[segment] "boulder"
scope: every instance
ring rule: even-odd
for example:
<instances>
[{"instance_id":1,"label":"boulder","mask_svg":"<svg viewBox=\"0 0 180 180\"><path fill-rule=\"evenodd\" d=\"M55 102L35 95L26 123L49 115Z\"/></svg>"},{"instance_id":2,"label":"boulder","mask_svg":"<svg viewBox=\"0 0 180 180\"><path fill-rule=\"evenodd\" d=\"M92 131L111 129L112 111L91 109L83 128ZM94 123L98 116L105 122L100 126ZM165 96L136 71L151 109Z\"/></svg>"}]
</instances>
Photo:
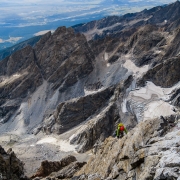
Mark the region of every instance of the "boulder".
<instances>
[{"instance_id":1,"label":"boulder","mask_svg":"<svg viewBox=\"0 0 180 180\"><path fill-rule=\"evenodd\" d=\"M51 162L46 160L42 162L41 161L41 165L40 167L37 171L31 178L40 177L46 177L52 173L52 172L56 172L62 169L66 166L67 166L73 162L77 161L75 160L77 159L73 156L70 155L64 158L59 161Z\"/></svg>"},{"instance_id":2,"label":"boulder","mask_svg":"<svg viewBox=\"0 0 180 180\"><path fill-rule=\"evenodd\" d=\"M35 179L39 178L40 179L60 179L68 179L72 177L73 177L74 174L83 167L86 163L87 162L78 162L74 156L68 155L70 156L68 156L64 158L59 161L54 162L44 161L41 164L41 166L37 171L31 178L35 180Z\"/></svg>"}]
</instances>

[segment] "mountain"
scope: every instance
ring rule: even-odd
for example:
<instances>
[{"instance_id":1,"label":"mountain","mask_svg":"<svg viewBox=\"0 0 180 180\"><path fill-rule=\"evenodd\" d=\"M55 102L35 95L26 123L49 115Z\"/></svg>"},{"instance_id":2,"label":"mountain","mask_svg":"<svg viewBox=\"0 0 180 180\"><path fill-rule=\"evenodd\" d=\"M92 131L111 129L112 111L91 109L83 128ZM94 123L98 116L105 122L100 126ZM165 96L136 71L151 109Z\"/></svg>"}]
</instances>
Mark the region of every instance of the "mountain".
<instances>
[{"instance_id":1,"label":"mountain","mask_svg":"<svg viewBox=\"0 0 180 180\"><path fill-rule=\"evenodd\" d=\"M106 35L111 35L111 33L116 36L123 31L127 29L130 29L142 26L147 24L156 25L167 28L177 28L179 20L179 15L180 11L179 6L180 2L176 1L175 3L170 4L167 6L158 6L148 10L146 9L140 12L136 13L129 13L122 16L109 16L99 20L90 22L85 24L80 24L76 26L74 28L76 32L88 32L89 36L94 39L96 39L98 34L99 39L100 38Z\"/></svg>"},{"instance_id":2,"label":"mountain","mask_svg":"<svg viewBox=\"0 0 180 180\"><path fill-rule=\"evenodd\" d=\"M166 179L179 180L180 174L180 157L179 153L180 143L180 114L179 110L180 106L180 58L179 54L180 32L180 3L179 1L165 6L157 7L137 13L127 14L123 16L113 16L68 28L60 26L54 33L48 32L33 46L27 46L17 51L0 62L0 140L3 147L7 149L11 146L19 159L24 162L25 174L32 179L40 178L59 179L72 179L76 180L89 179L153 180ZM113 135L120 121L127 127L128 133L121 139L116 139ZM60 160L66 156L68 163ZM69 159L67 155L74 155L77 159L73 157ZM85 160L88 163L80 163Z\"/></svg>"},{"instance_id":3,"label":"mountain","mask_svg":"<svg viewBox=\"0 0 180 180\"><path fill-rule=\"evenodd\" d=\"M88 23L83 23L72 26L72 27L75 31L76 32L84 33L86 36L87 40L95 39L93 40L95 40L103 38L109 36L121 37L121 40L125 41L126 40L126 36L129 37L136 29L146 24L158 24L166 28L169 28L169 30L173 30L175 27L176 29L179 24L180 19L179 16L180 12L179 5L180 1L176 1L176 2L171 4L168 6L159 6L148 10L146 9L140 12L136 13L129 13L122 16L109 16L99 20L92 21ZM33 46L39 39L42 36L37 36L11 47L0 51L0 60L4 58L25 46L29 45ZM166 15L162 14L166 13Z\"/></svg>"},{"instance_id":4,"label":"mountain","mask_svg":"<svg viewBox=\"0 0 180 180\"><path fill-rule=\"evenodd\" d=\"M34 3L29 1L24 2L16 0L12 2L10 1L2 0L0 3L0 7L2 7L2 16L0 16L0 27L1 25L0 33L0 51L15 44L28 39L35 35L44 33L46 31L54 31L57 27L62 26L70 27L79 23L85 23L94 20L100 19L107 16L112 15L121 15L125 14L129 12L138 12L146 8L151 8L158 5L163 5L163 4L172 2L175 0L165 0L157 1L153 0L149 1L120 0L100 0L84 1L80 0L72 1L74 0L58 1L46 1L40 0Z\"/></svg>"},{"instance_id":5,"label":"mountain","mask_svg":"<svg viewBox=\"0 0 180 180\"><path fill-rule=\"evenodd\" d=\"M0 50L0 60L4 59L12 54L17 51L29 45L32 46L34 46L36 43L37 42L40 40L41 36L37 36L32 38L17 44L11 47L6 48L2 50Z\"/></svg>"}]
</instances>

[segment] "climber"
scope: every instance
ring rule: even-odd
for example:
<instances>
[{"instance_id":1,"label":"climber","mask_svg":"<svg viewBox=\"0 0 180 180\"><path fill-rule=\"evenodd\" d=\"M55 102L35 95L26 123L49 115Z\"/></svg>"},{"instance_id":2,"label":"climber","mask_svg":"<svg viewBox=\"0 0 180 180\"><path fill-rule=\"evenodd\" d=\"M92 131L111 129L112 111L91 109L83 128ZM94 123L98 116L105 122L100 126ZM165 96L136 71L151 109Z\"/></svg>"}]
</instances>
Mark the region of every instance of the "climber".
<instances>
[{"instance_id":1,"label":"climber","mask_svg":"<svg viewBox=\"0 0 180 180\"><path fill-rule=\"evenodd\" d=\"M118 138L122 138L124 135L124 131L127 135L127 130L121 122L120 124L119 122L118 127L116 131L116 137Z\"/></svg>"}]
</instances>

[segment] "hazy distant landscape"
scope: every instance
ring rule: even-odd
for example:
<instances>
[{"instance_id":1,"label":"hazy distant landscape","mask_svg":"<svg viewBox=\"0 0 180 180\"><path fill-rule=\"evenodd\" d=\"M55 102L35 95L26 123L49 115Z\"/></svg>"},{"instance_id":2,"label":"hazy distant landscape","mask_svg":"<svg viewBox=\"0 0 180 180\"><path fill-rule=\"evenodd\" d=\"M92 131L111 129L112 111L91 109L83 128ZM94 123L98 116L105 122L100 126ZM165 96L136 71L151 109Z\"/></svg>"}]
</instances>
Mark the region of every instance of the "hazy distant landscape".
<instances>
[{"instance_id":1,"label":"hazy distant landscape","mask_svg":"<svg viewBox=\"0 0 180 180\"><path fill-rule=\"evenodd\" d=\"M150 8L155 6L164 4L174 2L173 0L161 0L157 2L154 0L145 1L141 0L93 0L89 1L85 0L65 0L67 1L62 0L46 1L48 0L41 1L43 0L24 0L20 2L16 0L12 1L2 0L0 3L0 10L1 14L0 19L0 50L13 45L17 43L25 40L31 37L42 34L50 30L54 30L58 27L63 25L68 27L76 24L89 22L89 21L102 18L103 17L111 15L120 15L131 12L135 12L140 11L146 8Z\"/></svg>"}]
</instances>

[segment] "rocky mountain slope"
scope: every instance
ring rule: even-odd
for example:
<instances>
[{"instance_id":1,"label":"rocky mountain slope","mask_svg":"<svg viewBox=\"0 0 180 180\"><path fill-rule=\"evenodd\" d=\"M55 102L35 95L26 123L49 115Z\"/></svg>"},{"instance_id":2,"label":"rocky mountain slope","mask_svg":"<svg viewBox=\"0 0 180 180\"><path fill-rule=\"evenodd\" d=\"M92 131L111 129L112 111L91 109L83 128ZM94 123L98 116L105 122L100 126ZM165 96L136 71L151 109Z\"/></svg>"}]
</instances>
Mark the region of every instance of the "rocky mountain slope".
<instances>
[{"instance_id":1,"label":"rocky mountain slope","mask_svg":"<svg viewBox=\"0 0 180 180\"><path fill-rule=\"evenodd\" d=\"M180 135L178 127L168 127L168 130L162 134L162 130L165 130L161 126L162 119L152 119L147 121L141 122L132 130L124 137L120 140L110 137L106 139L102 145L97 147L95 155L89 160L88 164L83 167L76 175L73 179L115 179L119 180L132 179L140 179L144 180L151 179L157 180L162 179L179 179L180 175L179 170L180 159L179 150L179 137ZM180 125L180 122L177 123Z\"/></svg>"},{"instance_id":2,"label":"rocky mountain slope","mask_svg":"<svg viewBox=\"0 0 180 180\"><path fill-rule=\"evenodd\" d=\"M85 24L81 24L74 27L75 31L78 32L82 32L86 35L88 40L94 39L95 40L100 39L107 38L107 36L118 37L126 34L132 30L134 29L133 33L140 27L148 24L152 25L156 25L166 29L167 30L172 30L176 29L179 25L179 15L180 11L179 7L180 1L175 1L177 2L168 5L162 6L158 6L148 10L146 9L140 12L134 13L129 13L122 16L111 16L95 21L90 22Z\"/></svg>"},{"instance_id":3,"label":"rocky mountain slope","mask_svg":"<svg viewBox=\"0 0 180 180\"><path fill-rule=\"evenodd\" d=\"M32 46L34 46L36 43L37 42L40 40L41 36L36 36L32 38L17 44L11 47L6 48L2 50L0 50L0 60L1 60L9 56L19 50L24 48L25 47L29 45Z\"/></svg>"},{"instance_id":4,"label":"rocky mountain slope","mask_svg":"<svg viewBox=\"0 0 180 180\"><path fill-rule=\"evenodd\" d=\"M180 31L180 1L175 3L132 14L128 14L121 17L109 17L72 28L59 27L53 34L47 33L38 41L34 47L28 46L14 53L0 62L0 141L4 148L12 147L18 158L25 162L25 168L27 176L37 179L40 172L40 179L46 178L41 172L50 172L46 175L50 179L116 179L124 180L179 179L180 163L179 159L180 137L179 111L180 105L180 59L179 55ZM117 139L112 136L119 122L123 122L128 130L128 134L121 139ZM63 171L61 159L68 154L74 154L78 161L67 164ZM71 170L67 174L68 166ZM86 164L81 162L89 160Z\"/></svg>"}]
</instances>

